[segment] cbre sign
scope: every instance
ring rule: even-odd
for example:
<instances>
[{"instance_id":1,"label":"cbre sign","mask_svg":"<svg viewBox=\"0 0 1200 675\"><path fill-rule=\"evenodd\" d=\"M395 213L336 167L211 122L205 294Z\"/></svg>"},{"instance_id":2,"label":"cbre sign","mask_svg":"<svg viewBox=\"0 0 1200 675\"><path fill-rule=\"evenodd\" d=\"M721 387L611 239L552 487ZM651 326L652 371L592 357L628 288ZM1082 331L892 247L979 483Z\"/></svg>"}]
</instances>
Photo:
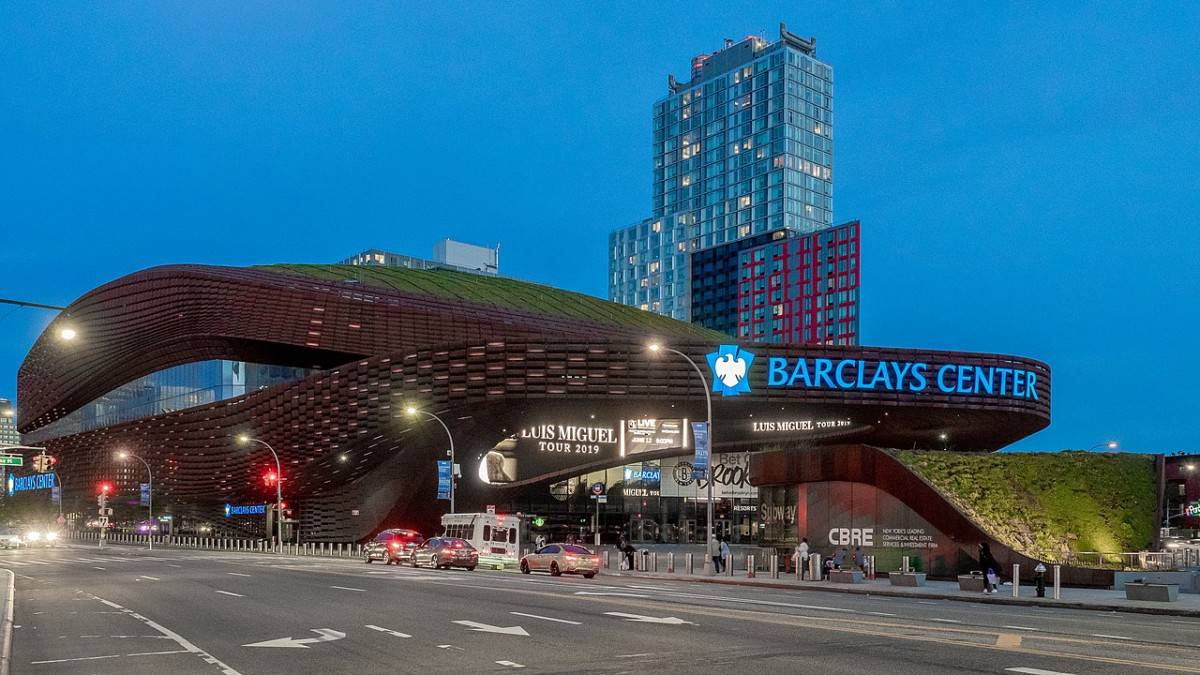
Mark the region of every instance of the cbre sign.
<instances>
[{"instance_id":1,"label":"cbre sign","mask_svg":"<svg viewBox=\"0 0 1200 675\"><path fill-rule=\"evenodd\" d=\"M728 397L751 391L752 364L765 362L767 387L864 391L928 393L951 395L984 395L1018 399L1038 400L1038 373L1026 369L956 363L935 363L888 360L810 358L767 355L764 359L736 345L720 345L717 351L707 355L713 380L712 391Z\"/></svg>"}]
</instances>

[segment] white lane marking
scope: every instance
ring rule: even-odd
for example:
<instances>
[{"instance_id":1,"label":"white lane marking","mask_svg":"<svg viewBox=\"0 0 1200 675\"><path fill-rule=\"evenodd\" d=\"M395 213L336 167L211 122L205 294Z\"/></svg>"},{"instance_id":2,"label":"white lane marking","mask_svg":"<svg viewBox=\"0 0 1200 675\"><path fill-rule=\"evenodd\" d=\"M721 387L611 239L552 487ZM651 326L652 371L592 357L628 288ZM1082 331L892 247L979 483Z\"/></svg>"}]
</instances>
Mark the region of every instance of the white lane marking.
<instances>
[{"instance_id":1,"label":"white lane marking","mask_svg":"<svg viewBox=\"0 0 1200 675\"><path fill-rule=\"evenodd\" d=\"M151 576L141 575L139 578L155 581L159 581L162 579L155 577Z\"/></svg>"},{"instance_id":2,"label":"white lane marking","mask_svg":"<svg viewBox=\"0 0 1200 675\"><path fill-rule=\"evenodd\" d=\"M1019 626L1009 625L1004 625L1001 627L1008 629L1026 631L1031 631L1036 632L1040 630L1036 628Z\"/></svg>"},{"instance_id":3,"label":"white lane marking","mask_svg":"<svg viewBox=\"0 0 1200 675\"><path fill-rule=\"evenodd\" d=\"M626 613L618 612L604 612L605 615L621 618L631 622L650 623L670 625L697 625L695 623L674 617L653 617Z\"/></svg>"},{"instance_id":4,"label":"white lane marking","mask_svg":"<svg viewBox=\"0 0 1200 675\"><path fill-rule=\"evenodd\" d=\"M686 593L671 593L672 596L699 599L716 600L728 602L757 605L824 611L842 613L857 613L856 610L838 607L823 606L780 602L747 598Z\"/></svg>"},{"instance_id":5,"label":"white lane marking","mask_svg":"<svg viewBox=\"0 0 1200 675\"><path fill-rule=\"evenodd\" d=\"M31 665L35 665L59 663L79 661L94 660L114 658L120 658L121 654L116 654L112 655L94 656L86 657L82 657L59 659L51 660L35 661L31 662Z\"/></svg>"},{"instance_id":6,"label":"white lane marking","mask_svg":"<svg viewBox=\"0 0 1200 675\"><path fill-rule=\"evenodd\" d=\"M98 566L93 566L93 568L98 570L105 571L106 569L106 568Z\"/></svg>"},{"instance_id":7,"label":"white lane marking","mask_svg":"<svg viewBox=\"0 0 1200 675\"><path fill-rule=\"evenodd\" d=\"M140 656L161 655L177 654L190 653L186 650L171 650L169 651L165 651L143 652L126 654L125 656L130 657Z\"/></svg>"},{"instance_id":8,"label":"white lane marking","mask_svg":"<svg viewBox=\"0 0 1200 675\"><path fill-rule=\"evenodd\" d=\"M510 614L531 618L573 625L581 625L581 622L562 619L514 611L510 611Z\"/></svg>"},{"instance_id":9,"label":"white lane marking","mask_svg":"<svg viewBox=\"0 0 1200 675\"><path fill-rule=\"evenodd\" d=\"M649 596L642 594L615 592L601 592L579 591L573 594L579 596L614 596L640 598L648 598Z\"/></svg>"},{"instance_id":10,"label":"white lane marking","mask_svg":"<svg viewBox=\"0 0 1200 675\"><path fill-rule=\"evenodd\" d=\"M167 566L175 568L183 568L180 565L167 563Z\"/></svg>"},{"instance_id":11,"label":"white lane marking","mask_svg":"<svg viewBox=\"0 0 1200 675\"><path fill-rule=\"evenodd\" d=\"M933 605L938 605L941 603L934 601L922 601L918 600L917 602L918 604Z\"/></svg>"},{"instance_id":12,"label":"white lane marking","mask_svg":"<svg viewBox=\"0 0 1200 675\"><path fill-rule=\"evenodd\" d=\"M869 611L864 614L875 616L892 617L898 616L897 614L884 612L879 612Z\"/></svg>"},{"instance_id":13,"label":"white lane marking","mask_svg":"<svg viewBox=\"0 0 1200 675\"><path fill-rule=\"evenodd\" d=\"M238 597L245 597L244 595L236 593L226 591L222 590L215 590L215 592L221 594L229 596Z\"/></svg>"},{"instance_id":14,"label":"white lane marking","mask_svg":"<svg viewBox=\"0 0 1200 675\"><path fill-rule=\"evenodd\" d=\"M437 648L442 649L452 649L462 651L466 651L463 648L448 644L443 644L441 645L436 645Z\"/></svg>"},{"instance_id":15,"label":"white lane marking","mask_svg":"<svg viewBox=\"0 0 1200 675\"><path fill-rule=\"evenodd\" d=\"M1057 671L1053 671L1035 668L1025 667L1014 667L1012 668L1006 668L1004 672L1022 673L1028 675L1072 675L1074 674Z\"/></svg>"},{"instance_id":16,"label":"white lane marking","mask_svg":"<svg viewBox=\"0 0 1200 675\"><path fill-rule=\"evenodd\" d=\"M932 618L931 621L945 623L959 624L961 621L951 619L937 618Z\"/></svg>"},{"instance_id":17,"label":"white lane marking","mask_svg":"<svg viewBox=\"0 0 1200 675\"><path fill-rule=\"evenodd\" d=\"M86 596L99 601L140 621L149 627L157 631L178 644L184 649L199 656L206 662L217 667L225 675L242 675L241 673L190 642L177 633L140 614L112 602L89 593L85 593Z\"/></svg>"},{"instance_id":18,"label":"white lane marking","mask_svg":"<svg viewBox=\"0 0 1200 675\"><path fill-rule=\"evenodd\" d=\"M655 656L658 654L652 653L637 653L635 654L628 654L616 655L615 658L637 658L644 657Z\"/></svg>"},{"instance_id":19,"label":"white lane marking","mask_svg":"<svg viewBox=\"0 0 1200 675\"><path fill-rule=\"evenodd\" d=\"M400 638L411 638L411 635L382 627L368 624L364 627Z\"/></svg>"},{"instance_id":20,"label":"white lane marking","mask_svg":"<svg viewBox=\"0 0 1200 675\"><path fill-rule=\"evenodd\" d=\"M528 637L530 635L520 626L500 627L467 620L458 620L451 622L453 623L464 626L473 631L491 633Z\"/></svg>"},{"instance_id":21,"label":"white lane marking","mask_svg":"<svg viewBox=\"0 0 1200 675\"><path fill-rule=\"evenodd\" d=\"M228 575L242 577L249 577L252 575L242 573L230 572L225 573Z\"/></svg>"},{"instance_id":22,"label":"white lane marking","mask_svg":"<svg viewBox=\"0 0 1200 675\"><path fill-rule=\"evenodd\" d=\"M309 644L334 641L344 639L347 634L332 629L309 629L319 636L314 638L302 638L298 639L290 637L281 638L254 643L244 644L243 647L301 648L308 649Z\"/></svg>"},{"instance_id":23,"label":"white lane marking","mask_svg":"<svg viewBox=\"0 0 1200 675\"><path fill-rule=\"evenodd\" d=\"M349 591L358 592L366 592L366 590L364 589L346 587L338 586L330 586L330 588Z\"/></svg>"},{"instance_id":24,"label":"white lane marking","mask_svg":"<svg viewBox=\"0 0 1200 675\"><path fill-rule=\"evenodd\" d=\"M1122 640L1132 640L1133 638L1118 635L1100 634L1091 634L1092 637L1096 637L1100 638Z\"/></svg>"},{"instance_id":25,"label":"white lane marking","mask_svg":"<svg viewBox=\"0 0 1200 675\"><path fill-rule=\"evenodd\" d=\"M521 668L525 668L525 666L521 664L506 660L500 660L494 662L498 665L509 667L517 669Z\"/></svg>"}]
</instances>

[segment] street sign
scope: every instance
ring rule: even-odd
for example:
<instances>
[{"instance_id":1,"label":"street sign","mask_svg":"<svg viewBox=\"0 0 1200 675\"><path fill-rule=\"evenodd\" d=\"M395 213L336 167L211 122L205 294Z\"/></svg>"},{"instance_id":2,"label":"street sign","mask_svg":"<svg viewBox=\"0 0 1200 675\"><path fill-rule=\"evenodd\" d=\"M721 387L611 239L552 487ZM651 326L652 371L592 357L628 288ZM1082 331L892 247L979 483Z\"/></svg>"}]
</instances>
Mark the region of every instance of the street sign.
<instances>
[{"instance_id":1,"label":"street sign","mask_svg":"<svg viewBox=\"0 0 1200 675\"><path fill-rule=\"evenodd\" d=\"M709 460L709 430L707 422L692 422L692 427L695 449L695 454L693 462L693 474L696 479L701 479L707 476Z\"/></svg>"},{"instance_id":2,"label":"street sign","mask_svg":"<svg viewBox=\"0 0 1200 675\"><path fill-rule=\"evenodd\" d=\"M4 454L0 454L0 466L24 466L23 456L19 455Z\"/></svg>"},{"instance_id":3,"label":"street sign","mask_svg":"<svg viewBox=\"0 0 1200 675\"><path fill-rule=\"evenodd\" d=\"M596 497L598 505L599 504L606 504L608 500L608 496L606 495L600 495Z\"/></svg>"},{"instance_id":4,"label":"street sign","mask_svg":"<svg viewBox=\"0 0 1200 675\"><path fill-rule=\"evenodd\" d=\"M99 527L107 527L109 524L109 520L107 516L101 516L99 519Z\"/></svg>"},{"instance_id":5,"label":"street sign","mask_svg":"<svg viewBox=\"0 0 1200 675\"><path fill-rule=\"evenodd\" d=\"M601 482L595 482L591 487L592 495L597 496L603 495L605 492L605 484Z\"/></svg>"},{"instance_id":6,"label":"street sign","mask_svg":"<svg viewBox=\"0 0 1200 675\"><path fill-rule=\"evenodd\" d=\"M490 504L486 506L486 511L488 515L495 515L496 511L496 507L494 504Z\"/></svg>"}]
</instances>

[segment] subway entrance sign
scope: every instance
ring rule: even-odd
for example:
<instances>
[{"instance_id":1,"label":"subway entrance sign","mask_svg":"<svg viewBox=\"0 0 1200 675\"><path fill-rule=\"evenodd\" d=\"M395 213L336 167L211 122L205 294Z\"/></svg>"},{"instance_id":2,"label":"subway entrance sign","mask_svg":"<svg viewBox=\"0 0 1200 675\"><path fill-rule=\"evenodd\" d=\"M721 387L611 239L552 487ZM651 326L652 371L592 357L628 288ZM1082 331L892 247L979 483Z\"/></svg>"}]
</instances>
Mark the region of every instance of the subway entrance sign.
<instances>
[{"instance_id":1,"label":"subway entrance sign","mask_svg":"<svg viewBox=\"0 0 1200 675\"><path fill-rule=\"evenodd\" d=\"M0 454L0 466L24 466L23 456L19 455L5 454Z\"/></svg>"}]
</instances>

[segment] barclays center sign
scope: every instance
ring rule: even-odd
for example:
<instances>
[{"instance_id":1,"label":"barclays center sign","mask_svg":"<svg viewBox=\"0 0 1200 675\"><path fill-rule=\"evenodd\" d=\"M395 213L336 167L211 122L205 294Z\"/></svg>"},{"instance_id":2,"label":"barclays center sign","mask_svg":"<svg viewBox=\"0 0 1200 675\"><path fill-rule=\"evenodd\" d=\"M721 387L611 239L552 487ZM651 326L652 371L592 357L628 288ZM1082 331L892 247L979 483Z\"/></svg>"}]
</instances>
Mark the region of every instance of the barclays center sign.
<instances>
[{"instance_id":1,"label":"barclays center sign","mask_svg":"<svg viewBox=\"0 0 1200 675\"><path fill-rule=\"evenodd\" d=\"M768 355L761 357L736 345L720 345L718 350L707 355L712 377L712 391L729 397L751 392L753 386L772 388L929 393L948 395L983 395L1017 399L1037 400L1038 373L1026 369L955 363L931 363L915 361L813 358ZM765 378L760 375L752 385L752 376L765 370Z\"/></svg>"}]
</instances>

